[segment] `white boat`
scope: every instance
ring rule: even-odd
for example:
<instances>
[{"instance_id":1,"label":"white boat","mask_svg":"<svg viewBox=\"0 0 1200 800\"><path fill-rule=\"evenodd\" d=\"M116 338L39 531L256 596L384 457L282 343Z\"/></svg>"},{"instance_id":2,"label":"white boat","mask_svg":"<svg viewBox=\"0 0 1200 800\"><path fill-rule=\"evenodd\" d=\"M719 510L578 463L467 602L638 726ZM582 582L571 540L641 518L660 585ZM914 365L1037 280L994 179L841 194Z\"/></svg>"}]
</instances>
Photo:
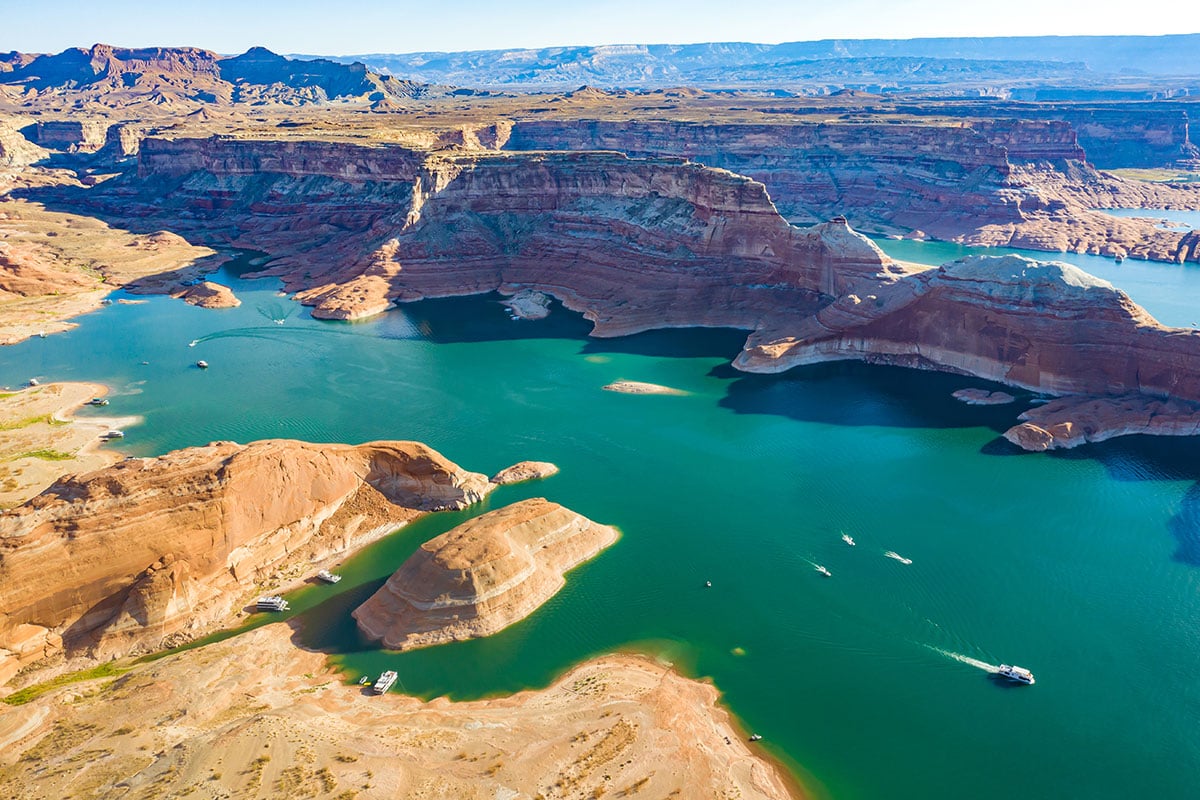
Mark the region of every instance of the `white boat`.
<instances>
[{"instance_id":1,"label":"white boat","mask_svg":"<svg viewBox=\"0 0 1200 800\"><path fill-rule=\"evenodd\" d=\"M102 438L106 439L110 439L123 438L125 435L123 431L119 430L109 430L102 435Z\"/></svg>"},{"instance_id":2,"label":"white boat","mask_svg":"<svg viewBox=\"0 0 1200 800\"><path fill-rule=\"evenodd\" d=\"M843 533L841 537L844 542L850 546L855 546L856 544L855 540L851 536L847 534Z\"/></svg>"},{"instance_id":3,"label":"white boat","mask_svg":"<svg viewBox=\"0 0 1200 800\"><path fill-rule=\"evenodd\" d=\"M32 378L28 380L28 386L35 387L41 383L36 378Z\"/></svg>"},{"instance_id":4,"label":"white boat","mask_svg":"<svg viewBox=\"0 0 1200 800\"><path fill-rule=\"evenodd\" d=\"M821 565L815 565L815 570L821 574L827 577L832 577L832 573L825 567Z\"/></svg>"},{"instance_id":5,"label":"white boat","mask_svg":"<svg viewBox=\"0 0 1200 800\"><path fill-rule=\"evenodd\" d=\"M99 397L94 397L86 404L93 406L105 406L109 405L109 400Z\"/></svg>"},{"instance_id":6,"label":"white boat","mask_svg":"<svg viewBox=\"0 0 1200 800\"><path fill-rule=\"evenodd\" d=\"M334 574L324 569L317 572L317 578L327 583L334 584L338 582L342 579L342 575Z\"/></svg>"},{"instance_id":7,"label":"white boat","mask_svg":"<svg viewBox=\"0 0 1200 800\"><path fill-rule=\"evenodd\" d=\"M383 672L372 687L373 694L382 695L388 691L398 678L398 674L394 671L389 670Z\"/></svg>"},{"instance_id":8,"label":"white boat","mask_svg":"<svg viewBox=\"0 0 1200 800\"><path fill-rule=\"evenodd\" d=\"M289 607L288 602L280 596L264 596L257 599L256 607L258 611L271 611L278 612L287 611Z\"/></svg>"},{"instance_id":9,"label":"white boat","mask_svg":"<svg viewBox=\"0 0 1200 800\"><path fill-rule=\"evenodd\" d=\"M896 560L903 564L908 565L913 564L912 560L892 551L887 551L883 554L889 558Z\"/></svg>"},{"instance_id":10,"label":"white boat","mask_svg":"<svg viewBox=\"0 0 1200 800\"><path fill-rule=\"evenodd\" d=\"M206 369L210 366L206 361L202 360L198 360L195 364L195 366L201 369Z\"/></svg>"},{"instance_id":11,"label":"white boat","mask_svg":"<svg viewBox=\"0 0 1200 800\"><path fill-rule=\"evenodd\" d=\"M996 674L1013 681L1031 685L1036 683L1032 672L1027 669L1017 666L1001 665Z\"/></svg>"}]
</instances>

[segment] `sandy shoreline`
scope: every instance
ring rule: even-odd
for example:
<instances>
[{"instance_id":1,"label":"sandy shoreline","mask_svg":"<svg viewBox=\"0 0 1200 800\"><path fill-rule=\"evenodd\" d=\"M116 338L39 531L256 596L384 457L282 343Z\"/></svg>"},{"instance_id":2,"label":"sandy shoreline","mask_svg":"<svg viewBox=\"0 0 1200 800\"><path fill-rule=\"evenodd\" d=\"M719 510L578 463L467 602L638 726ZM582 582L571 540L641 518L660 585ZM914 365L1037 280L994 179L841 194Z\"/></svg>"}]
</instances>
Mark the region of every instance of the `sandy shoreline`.
<instances>
[{"instance_id":1,"label":"sandy shoreline","mask_svg":"<svg viewBox=\"0 0 1200 800\"><path fill-rule=\"evenodd\" d=\"M107 386L90 383L62 382L0 392L0 509L15 506L36 495L64 474L89 472L119 461L125 456L106 444L100 436L110 430L121 429L140 423L141 419L135 416L111 417L78 417L74 414L93 397L104 397L110 392Z\"/></svg>"},{"instance_id":2,"label":"sandy shoreline","mask_svg":"<svg viewBox=\"0 0 1200 800\"><path fill-rule=\"evenodd\" d=\"M618 380L606 385L602 388L607 391L631 394L647 394L681 396L688 395L685 391L662 385L644 382L624 380Z\"/></svg>"},{"instance_id":3,"label":"sandy shoreline","mask_svg":"<svg viewBox=\"0 0 1200 800\"><path fill-rule=\"evenodd\" d=\"M356 789L358 797L574 797L627 796L701 798L724 796L778 800L803 797L782 770L747 743L711 683L687 678L672 668L637 655L605 655L572 668L545 689L476 701L422 700L392 692L380 698L344 680L322 654L297 648L291 627L275 623L230 639L136 666L124 677L67 685L19 707L0 706L0 789L13 797L100 793L127 782L143 786L156 796L180 795L207 786L226 796L256 796L259 788L321 787L320 797Z\"/></svg>"}]
</instances>

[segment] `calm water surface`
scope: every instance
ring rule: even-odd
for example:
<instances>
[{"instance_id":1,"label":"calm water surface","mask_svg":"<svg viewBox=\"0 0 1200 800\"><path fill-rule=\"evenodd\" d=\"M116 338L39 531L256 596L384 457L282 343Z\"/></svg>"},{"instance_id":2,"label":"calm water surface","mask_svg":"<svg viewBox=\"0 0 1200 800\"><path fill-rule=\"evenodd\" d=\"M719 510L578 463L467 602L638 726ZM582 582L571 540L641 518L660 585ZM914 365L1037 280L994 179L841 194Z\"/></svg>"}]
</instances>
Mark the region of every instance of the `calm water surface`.
<instances>
[{"instance_id":1,"label":"calm water surface","mask_svg":"<svg viewBox=\"0 0 1200 800\"><path fill-rule=\"evenodd\" d=\"M115 389L107 413L144 415L121 448L143 456L213 440L293 437L316 441L423 440L470 469L491 472L523 458L555 461L563 471L544 482L499 489L482 508L428 516L341 564L344 582L294 593L307 644L328 648L353 677L395 667L407 692L468 698L545 684L571 665L596 653L628 648L670 659L692 674L711 677L748 728L822 794L839 798L1181 798L1193 796L1200 769L1200 594L1200 460L1195 440L1126 439L1061 455L1017 454L997 437L1022 407L973 408L949 399L951 390L986 383L948 376L845 364L802 369L775 377L745 376L726 367L743 338L733 331L673 331L613 340L586 340L587 324L559 308L544 322L512 322L493 298L424 302L357 325L316 322L266 282L246 282L225 271L244 306L209 312L161 297L133 306L114 305L81 319L78 330L0 350L0 385L29 379L103 381ZM531 618L495 636L396 656L361 643L347 614L425 540L486 509L534 495L544 495L624 532L617 544L571 574L565 589ZM1163 319L1181 324L1200 293L1196 269L1109 262L1107 275ZM619 377L667 384L690 392L683 397L621 395L599 389ZM1032 668L1038 685L1011 689L979 667L1004 662ZM203 373L189 365L201 357L213 366Z\"/></svg>"},{"instance_id":2,"label":"calm water surface","mask_svg":"<svg viewBox=\"0 0 1200 800\"><path fill-rule=\"evenodd\" d=\"M1173 210L1163 209L1147 209L1124 208L1120 209L1099 209L1104 213L1114 216L1129 218L1133 217L1163 220L1174 224L1161 227L1200 229L1200 211Z\"/></svg>"}]
</instances>

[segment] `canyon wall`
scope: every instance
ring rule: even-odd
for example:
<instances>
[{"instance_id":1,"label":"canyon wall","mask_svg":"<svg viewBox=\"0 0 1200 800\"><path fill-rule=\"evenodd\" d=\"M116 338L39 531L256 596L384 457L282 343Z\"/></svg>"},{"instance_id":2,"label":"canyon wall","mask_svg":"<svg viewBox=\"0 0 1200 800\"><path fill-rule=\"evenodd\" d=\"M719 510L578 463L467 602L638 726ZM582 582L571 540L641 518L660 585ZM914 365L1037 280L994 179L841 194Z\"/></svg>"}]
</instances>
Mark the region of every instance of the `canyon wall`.
<instances>
[{"instance_id":1,"label":"canyon wall","mask_svg":"<svg viewBox=\"0 0 1200 800\"><path fill-rule=\"evenodd\" d=\"M909 124L858 123L730 124L651 121L555 120L516 122L505 148L515 150L616 150L638 157L672 155L746 175L766 185L781 214L790 220L809 224L843 213L854 225L868 220L906 230L917 228L932 234L958 233L973 219L1020 221L1016 207L996 197L1011 169L1005 150L966 126Z\"/></svg>"},{"instance_id":2,"label":"canyon wall","mask_svg":"<svg viewBox=\"0 0 1200 800\"><path fill-rule=\"evenodd\" d=\"M800 225L844 214L853 225L875 232L937 238L969 244L1010 246L1178 261L1198 258L1179 231L1160 231L1142 220L1115 219L1094 212L1092 207L1137 207L1200 208L1200 186L1154 186L1100 174L1087 163L1072 126L1055 120L976 119L915 123L893 121L759 124L580 120L516 122L506 149L613 149L639 156L676 155L750 176L764 184L782 215Z\"/></svg>"},{"instance_id":3,"label":"canyon wall","mask_svg":"<svg viewBox=\"0 0 1200 800\"><path fill-rule=\"evenodd\" d=\"M531 288L552 295L593 322L595 336L618 336L653 328L702 325L736 327L754 331L737 367L768 372L830 358L852 358L969 373L1044 392L1200 401L1196 337L1163 327L1110 287L1078 295L1074 288L1086 279L1059 266L998 258L932 270L895 263L840 218L802 230L781 218L761 181L678 158L631 158L618 152L452 150L428 151L391 145L148 139L141 148L139 173L86 191L86 197L143 224L170 219L185 232L273 252L270 269L320 318L352 319L386 310L395 301ZM1008 163L1006 149L974 131L950 127L961 140L977 176L1027 180L1048 162ZM1035 209L1043 222L1073 217L1077 238L1092 218L1078 217L1059 183L1059 193L1008 186L995 192L1013 212ZM1061 228L1043 229L1027 220L980 228L1003 243L1034 242L1041 231L1062 235ZM1163 231L1161 255L1181 260L1200 256L1197 235ZM1073 146L1061 126L1046 126L1042 155ZM1091 212L1115 247L1124 221ZM517 124L508 143L530 143ZM997 141L1013 134L1001 125L987 134ZM646 143L671 133L650 125ZM922 157L939 164L935 139ZM771 142L757 141L755 150L776 152Z\"/></svg>"},{"instance_id":4,"label":"canyon wall","mask_svg":"<svg viewBox=\"0 0 1200 800\"><path fill-rule=\"evenodd\" d=\"M7 680L21 667L59 653L98 659L159 646L174 635L193 636L213 625L224 625L264 585L306 575L314 561L357 548L429 510L460 508L477 501L493 487L483 475L465 471L424 445L410 442L382 442L353 446L269 440L243 446L228 442L176 451L155 459L132 458L86 475L64 477L37 496L0 517L0 680Z\"/></svg>"}]
</instances>

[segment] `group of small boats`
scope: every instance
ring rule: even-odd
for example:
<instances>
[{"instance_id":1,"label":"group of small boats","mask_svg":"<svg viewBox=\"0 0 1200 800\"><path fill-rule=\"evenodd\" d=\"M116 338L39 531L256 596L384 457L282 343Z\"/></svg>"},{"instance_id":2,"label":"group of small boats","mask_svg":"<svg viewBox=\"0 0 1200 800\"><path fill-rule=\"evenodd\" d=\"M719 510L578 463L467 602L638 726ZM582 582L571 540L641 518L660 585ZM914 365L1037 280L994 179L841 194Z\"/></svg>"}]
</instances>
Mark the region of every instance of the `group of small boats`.
<instances>
[{"instance_id":1,"label":"group of small boats","mask_svg":"<svg viewBox=\"0 0 1200 800\"><path fill-rule=\"evenodd\" d=\"M912 563L912 560L903 557L889 550L885 555L907 565ZM817 564L813 564L815 571L826 577L832 577L831 571L823 565ZM856 542L853 537L848 534L843 532L840 537L847 545L852 547L856 546Z\"/></svg>"},{"instance_id":2,"label":"group of small boats","mask_svg":"<svg viewBox=\"0 0 1200 800\"><path fill-rule=\"evenodd\" d=\"M998 676L1014 682L1030 685L1035 684L1035 679L1031 671L1023 667L1012 665L1002 665L993 673ZM892 551L887 551L884 555L907 565L913 564L912 560ZM832 573L824 565L814 564L815 571L826 577L832 577ZM850 547L856 546L856 542L850 535L843 532L840 537Z\"/></svg>"}]
</instances>

